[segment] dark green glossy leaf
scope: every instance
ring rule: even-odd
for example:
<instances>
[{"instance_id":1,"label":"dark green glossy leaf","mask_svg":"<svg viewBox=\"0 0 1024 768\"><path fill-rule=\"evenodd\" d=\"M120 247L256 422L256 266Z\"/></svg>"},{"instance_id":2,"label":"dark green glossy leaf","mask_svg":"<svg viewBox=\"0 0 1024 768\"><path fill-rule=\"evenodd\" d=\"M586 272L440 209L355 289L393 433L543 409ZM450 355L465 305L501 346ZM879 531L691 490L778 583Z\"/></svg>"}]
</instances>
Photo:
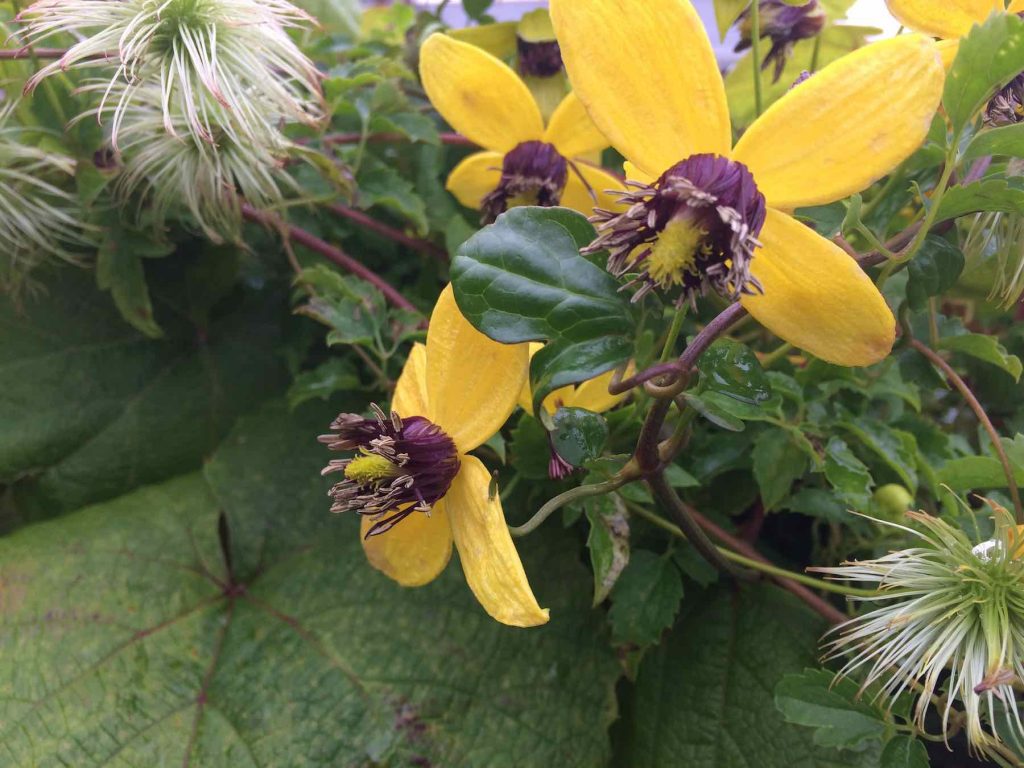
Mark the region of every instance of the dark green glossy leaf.
<instances>
[{"instance_id":1,"label":"dark green glossy leaf","mask_svg":"<svg viewBox=\"0 0 1024 768\"><path fill-rule=\"evenodd\" d=\"M683 397L687 404L703 417L720 428L733 432L741 432L746 428L742 420L721 407L718 403L705 397L689 393L683 393Z\"/></svg>"},{"instance_id":2,"label":"dark green glossy leaf","mask_svg":"<svg viewBox=\"0 0 1024 768\"><path fill-rule=\"evenodd\" d=\"M707 349L700 359L700 369L703 387L708 390L721 393L745 403L757 405L769 399L772 393L771 386L767 376L753 352L746 345L727 339L719 339Z\"/></svg>"},{"instance_id":3,"label":"dark green glossy leaf","mask_svg":"<svg viewBox=\"0 0 1024 768\"><path fill-rule=\"evenodd\" d=\"M942 102L955 134L959 133L988 101L1006 84L1024 69L1024 23L1013 14L993 14L983 24L974 27L960 42L958 54L947 75Z\"/></svg>"},{"instance_id":4,"label":"dark green glossy leaf","mask_svg":"<svg viewBox=\"0 0 1024 768\"><path fill-rule=\"evenodd\" d=\"M539 420L527 414L523 414L512 431L510 450L512 465L524 478L534 480L548 480L550 449L547 431Z\"/></svg>"},{"instance_id":5,"label":"dark green glossy leaf","mask_svg":"<svg viewBox=\"0 0 1024 768\"><path fill-rule=\"evenodd\" d=\"M459 309L474 326L493 339L506 343L547 340L589 341L606 335L627 336L633 329L626 298L619 291L619 284L605 271L579 255L579 241L563 222L572 220L577 236L587 223L581 215L555 208L521 207L506 212L492 225L480 231L462 245L452 264L452 281Z\"/></svg>"},{"instance_id":6,"label":"dark green glossy leaf","mask_svg":"<svg viewBox=\"0 0 1024 768\"><path fill-rule=\"evenodd\" d=\"M562 407L557 410L553 418L554 428L551 433L554 448L563 459L575 467L582 467L587 461L600 457L608 438L608 425L602 416L582 408Z\"/></svg>"},{"instance_id":7,"label":"dark green glossy leaf","mask_svg":"<svg viewBox=\"0 0 1024 768\"><path fill-rule=\"evenodd\" d=\"M621 575L612 592L612 606L608 615L612 628L613 641L619 644L631 644L642 647L656 643L662 632L673 623L683 596L683 585L680 572L670 557L643 550L633 550L629 564Z\"/></svg>"},{"instance_id":8,"label":"dark green glossy leaf","mask_svg":"<svg viewBox=\"0 0 1024 768\"><path fill-rule=\"evenodd\" d=\"M548 343L534 355L531 361L530 372L535 412L539 412L540 407L547 395L561 387L586 381L624 364L630 357L632 350L630 338L622 336L607 336L577 343L565 340Z\"/></svg>"},{"instance_id":9,"label":"dark green glossy leaf","mask_svg":"<svg viewBox=\"0 0 1024 768\"><path fill-rule=\"evenodd\" d=\"M965 265L965 259L960 249L944 238L929 234L919 252L908 266L907 300L911 308L916 311L926 308L928 298L942 294L955 285Z\"/></svg>"}]
</instances>

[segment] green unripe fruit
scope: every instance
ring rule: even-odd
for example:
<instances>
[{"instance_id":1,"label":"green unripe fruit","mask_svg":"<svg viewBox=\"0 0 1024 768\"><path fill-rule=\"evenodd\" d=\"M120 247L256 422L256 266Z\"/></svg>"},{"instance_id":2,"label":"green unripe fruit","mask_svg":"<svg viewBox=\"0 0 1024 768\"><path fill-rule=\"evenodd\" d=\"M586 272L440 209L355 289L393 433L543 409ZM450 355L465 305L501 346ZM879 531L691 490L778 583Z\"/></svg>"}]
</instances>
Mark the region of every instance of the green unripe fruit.
<instances>
[{"instance_id":1,"label":"green unripe fruit","mask_svg":"<svg viewBox=\"0 0 1024 768\"><path fill-rule=\"evenodd\" d=\"M891 518L900 518L913 507L914 498L906 488L898 484L887 484L877 488L873 495L874 500L886 517Z\"/></svg>"}]
</instances>

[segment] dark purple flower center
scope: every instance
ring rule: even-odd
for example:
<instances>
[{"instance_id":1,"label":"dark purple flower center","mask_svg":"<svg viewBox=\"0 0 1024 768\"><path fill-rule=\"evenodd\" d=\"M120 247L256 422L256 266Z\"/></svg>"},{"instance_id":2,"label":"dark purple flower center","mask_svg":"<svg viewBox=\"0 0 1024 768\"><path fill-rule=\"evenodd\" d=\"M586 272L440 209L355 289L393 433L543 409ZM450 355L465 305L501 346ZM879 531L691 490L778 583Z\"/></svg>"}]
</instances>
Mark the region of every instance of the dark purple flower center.
<instances>
[{"instance_id":1,"label":"dark purple flower center","mask_svg":"<svg viewBox=\"0 0 1024 768\"><path fill-rule=\"evenodd\" d=\"M817 0L811 0L804 5L794 6L780 0L759 0L760 38L770 38L772 45L762 64L762 69L767 68L770 63L774 62L773 83L778 81L796 42L817 36L823 29L827 20L826 13ZM738 52L751 47L752 28L749 8L738 17L741 39L734 50Z\"/></svg>"},{"instance_id":2,"label":"dark purple flower center","mask_svg":"<svg viewBox=\"0 0 1024 768\"><path fill-rule=\"evenodd\" d=\"M378 535L385 532L414 512L429 513L432 507L448 490L460 466L459 454L453 440L439 427L423 417L415 416L403 419L393 412L388 416L374 405L375 419L368 419L352 413L341 413L331 425L332 433L317 438L334 451L354 452L355 456L330 461L321 474L342 472L345 478L330 488L329 495L333 501L331 512L355 511L376 520L366 536Z\"/></svg>"},{"instance_id":3,"label":"dark purple flower center","mask_svg":"<svg viewBox=\"0 0 1024 768\"><path fill-rule=\"evenodd\" d=\"M984 114L984 123L991 127L1000 127L1024 122L1024 73L1018 75L990 100Z\"/></svg>"},{"instance_id":4,"label":"dark purple flower center","mask_svg":"<svg viewBox=\"0 0 1024 768\"><path fill-rule=\"evenodd\" d=\"M563 62L560 50L559 43L555 40L529 41L517 36L518 67L520 75L547 78L560 73L563 69Z\"/></svg>"},{"instance_id":5,"label":"dark purple flower center","mask_svg":"<svg viewBox=\"0 0 1024 768\"><path fill-rule=\"evenodd\" d=\"M584 252L609 251L608 270L618 277L631 273L636 274L627 285L639 284L634 301L656 288L680 291L679 302L692 301L709 287L732 299L760 291L761 287L749 270L766 214L765 200L748 169L742 164L717 155L701 154L692 156L671 167L651 186L629 181L631 190L620 195L628 209L623 213L599 209L591 220L597 225L598 237Z\"/></svg>"},{"instance_id":6,"label":"dark purple flower center","mask_svg":"<svg viewBox=\"0 0 1024 768\"><path fill-rule=\"evenodd\" d=\"M491 223L508 208L520 205L556 206L560 202L568 177L568 162L551 144L539 141L528 141L519 144L505 155L499 184L496 189L484 198L482 208L484 224Z\"/></svg>"}]
</instances>

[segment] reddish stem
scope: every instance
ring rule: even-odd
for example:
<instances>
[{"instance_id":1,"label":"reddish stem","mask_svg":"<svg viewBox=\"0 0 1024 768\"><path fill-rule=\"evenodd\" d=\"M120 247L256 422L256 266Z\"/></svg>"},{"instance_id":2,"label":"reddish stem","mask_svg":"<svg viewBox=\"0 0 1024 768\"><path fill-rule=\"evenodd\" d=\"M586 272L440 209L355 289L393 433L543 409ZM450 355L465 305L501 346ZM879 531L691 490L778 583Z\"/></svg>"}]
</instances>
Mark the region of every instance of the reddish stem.
<instances>
[{"instance_id":1,"label":"reddish stem","mask_svg":"<svg viewBox=\"0 0 1024 768\"><path fill-rule=\"evenodd\" d=\"M448 261L448 253L442 248L429 241L407 235L399 230L381 222L358 210L339 204L332 204L327 207L333 212L352 221L369 230L420 253L430 256L443 262Z\"/></svg>"},{"instance_id":2,"label":"reddish stem","mask_svg":"<svg viewBox=\"0 0 1024 768\"><path fill-rule=\"evenodd\" d=\"M27 46L18 49L8 50L0 50L0 60L43 59L60 59L67 53L67 49L49 48L34 48Z\"/></svg>"},{"instance_id":3,"label":"reddish stem","mask_svg":"<svg viewBox=\"0 0 1024 768\"><path fill-rule=\"evenodd\" d=\"M407 310L418 311L403 295L376 273L341 250L307 231L285 222L275 215L260 211L243 202L242 212L245 219L279 230L284 235L326 258L356 276L372 284L396 307Z\"/></svg>"},{"instance_id":4,"label":"reddish stem","mask_svg":"<svg viewBox=\"0 0 1024 768\"><path fill-rule=\"evenodd\" d=\"M406 143L412 141L407 135L395 132L382 132L366 135L365 141L369 143ZM364 135L356 132L338 133L325 135L322 139L324 144L357 144L364 140ZM457 146L476 147L475 143L465 137L451 132L438 134L439 139L442 144Z\"/></svg>"}]
</instances>

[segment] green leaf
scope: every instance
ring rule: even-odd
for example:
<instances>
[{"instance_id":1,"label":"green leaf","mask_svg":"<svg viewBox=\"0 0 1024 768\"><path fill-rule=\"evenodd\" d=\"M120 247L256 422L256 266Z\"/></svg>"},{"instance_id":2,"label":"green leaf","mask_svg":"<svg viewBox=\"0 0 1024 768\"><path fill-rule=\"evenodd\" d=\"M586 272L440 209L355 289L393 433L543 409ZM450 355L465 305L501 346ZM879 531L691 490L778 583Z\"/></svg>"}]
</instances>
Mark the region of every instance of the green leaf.
<instances>
[{"instance_id":1,"label":"green leaf","mask_svg":"<svg viewBox=\"0 0 1024 768\"><path fill-rule=\"evenodd\" d=\"M942 102L955 135L959 134L978 112L999 90L1024 69L1024 24L1015 14L992 14L982 25L973 27L965 38L961 39L957 56L947 75Z\"/></svg>"},{"instance_id":2,"label":"green leaf","mask_svg":"<svg viewBox=\"0 0 1024 768\"><path fill-rule=\"evenodd\" d=\"M1015 381L1019 381L1022 371L1022 363L1016 355L1010 355L996 337L983 334L967 333L961 335L945 336L940 339L938 346L942 349L959 352L992 364L1007 372Z\"/></svg>"},{"instance_id":3,"label":"green leaf","mask_svg":"<svg viewBox=\"0 0 1024 768\"><path fill-rule=\"evenodd\" d=\"M594 589L593 606L596 607L608 597L630 559L630 529L626 507L616 495L610 494L588 500L586 504L586 514L590 527L587 543L594 577Z\"/></svg>"},{"instance_id":4,"label":"green leaf","mask_svg":"<svg viewBox=\"0 0 1024 768\"><path fill-rule=\"evenodd\" d=\"M727 33L736 21L745 8L749 6L749 0L714 0L714 8L719 40L724 41Z\"/></svg>"},{"instance_id":5,"label":"green leaf","mask_svg":"<svg viewBox=\"0 0 1024 768\"><path fill-rule=\"evenodd\" d=\"M618 644L630 644L643 647L657 643L662 632L673 623L683 596L683 585L680 572L669 556L655 554L645 550L633 550L628 566L621 575L611 594L613 604L607 616L611 624L613 641Z\"/></svg>"},{"instance_id":6,"label":"green leaf","mask_svg":"<svg viewBox=\"0 0 1024 768\"><path fill-rule=\"evenodd\" d=\"M579 242L562 222L572 220L578 229L588 225L582 215L555 208L519 207L502 214L494 224L483 229L464 243L453 261L451 272L455 296L461 311L474 326L493 339L506 343L561 339L580 342L611 335L621 338L630 334L633 326L626 302L615 279L579 254Z\"/></svg>"},{"instance_id":7,"label":"green leaf","mask_svg":"<svg viewBox=\"0 0 1024 768\"><path fill-rule=\"evenodd\" d=\"M826 446L824 471L827 479L832 486L848 504L861 509L867 508L870 498L870 490L874 482L868 469L841 438L832 436Z\"/></svg>"},{"instance_id":8,"label":"green leaf","mask_svg":"<svg viewBox=\"0 0 1024 768\"><path fill-rule=\"evenodd\" d=\"M758 405L768 400L773 395L768 377L754 354L746 345L727 339L719 339L707 349L700 359L700 369L702 385L708 390L726 395L747 404Z\"/></svg>"},{"instance_id":9,"label":"green leaf","mask_svg":"<svg viewBox=\"0 0 1024 768\"><path fill-rule=\"evenodd\" d=\"M879 768L929 768L930 764L926 747L920 740L906 735L895 735L886 745L882 753Z\"/></svg>"},{"instance_id":10,"label":"green leaf","mask_svg":"<svg viewBox=\"0 0 1024 768\"><path fill-rule=\"evenodd\" d=\"M551 433L553 447L564 460L575 467L582 467L586 462L601 456L609 435L607 421L600 415L582 408L562 407L555 412L553 419L554 428Z\"/></svg>"},{"instance_id":11,"label":"green leaf","mask_svg":"<svg viewBox=\"0 0 1024 768\"><path fill-rule=\"evenodd\" d=\"M475 602L455 561L431 586L404 590L369 566L360 548L357 519L327 513L326 482L318 476L328 454L313 438L332 418L323 408L295 414L276 404L248 418L214 454L203 469L0 540L0 580L3 584L1 761L7 765L58 764L88 768L114 765L269 766L453 766L509 765L591 768L610 760L607 728L614 715L613 685L619 674L598 614L589 610L589 575L577 559L573 536L555 531L518 543L541 603L551 609L551 624L533 633L496 624Z\"/></svg>"},{"instance_id":12,"label":"green leaf","mask_svg":"<svg viewBox=\"0 0 1024 768\"><path fill-rule=\"evenodd\" d=\"M793 483L805 473L808 462L807 457L802 448L795 443L788 429L768 429L760 434L756 440L752 454L754 476L760 489L764 508L769 511L774 509L789 493Z\"/></svg>"},{"instance_id":13,"label":"green leaf","mask_svg":"<svg viewBox=\"0 0 1024 768\"><path fill-rule=\"evenodd\" d=\"M957 186L948 190L940 203L937 220L942 221L982 211L994 211L1024 215L1024 189L1011 185L1004 179L988 179L961 186Z\"/></svg>"},{"instance_id":14,"label":"green leaf","mask_svg":"<svg viewBox=\"0 0 1024 768\"><path fill-rule=\"evenodd\" d=\"M366 282L342 273L326 265L317 265L301 272L296 279L297 284L311 291L311 297L296 311L330 328L327 339L329 345L357 345L373 347L378 335L386 324L388 311L386 302L380 292Z\"/></svg>"},{"instance_id":15,"label":"green leaf","mask_svg":"<svg viewBox=\"0 0 1024 768\"><path fill-rule=\"evenodd\" d=\"M738 589L732 584L689 594L674 628L661 644L644 656L635 685L626 704L621 725L622 745L615 764L637 768L664 768L671 766L698 768L878 768L878 751L842 752L815 744L811 730L786 723L773 704L774 688L783 677L816 664L818 640L825 628L823 621L787 593L764 583Z\"/></svg>"},{"instance_id":16,"label":"green leaf","mask_svg":"<svg viewBox=\"0 0 1024 768\"><path fill-rule=\"evenodd\" d=\"M126 325L104 296L95 290L88 275L65 271L60 281L49 283L45 292L16 307L7 299L0 303L0 481L12 484L20 520L53 515L120 494L140 484L156 482L198 467L240 416L285 386L285 369L276 349L282 341L275 319L288 311L282 296L266 291L235 294L236 307L207 326L194 326L171 314L162 322L167 338L153 342Z\"/></svg>"},{"instance_id":17,"label":"green leaf","mask_svg":"<svg viewBox=\"0 0 1024 768\"><path fill-rule=\"evenodd\" d=\"M550 455L550 448L548 440L548 432L537 418L524 413L512 431L510 450L512 466L526 479L533 480L549 480L548 466Z\"/></svg>"},{"instance_id":18,"label":"green leaf","mask_svg":"<svg viewBox=\"0 0 1024 768\"><path fill-rule=\"evenodd\" d=\"M430 231L424 201L416 192L413 184L394 169L382 163L373 163L359 177L359 191L358 202L361 209L370 209L378 206L400 216L413 225L417 234L423 237Z\"/></svg>"},{"instance_id":19,"label":"green leaf","mask_svg":"<svg viewBox=\"0 0 1024 768\"><path fill-rule=\"evenodd\" d=\"M774 395L768 400L757 405L742 401L723 393L712 391L707 391L699 395L705 407L727 415L732 418L747 421L772 421L780 419L782 401L780 396Z\"/></svg>"},{"instance_id":20,"label":"green leaf","mask_svg":"<svg viewBox=\"0 0 1024 768\"><path fill-rule=\"evenodd\" d=\"M173 245L156 240L121 225L112 230L106 230L96 254L96 282L101 290L110 291L116 306L124 320L151 339L163 337L163 332L154 317L153 308L143 266L142 259L165 256L173 252Z\"/></svg>"},{"instance_id":21,"label":"green leaf","mask_svg":"<svg viewBox=\"0 0 1024 768\"><path fill-rule=\"evenodd\" d=\"M818 669L806 669L802 673L786 675L776 686L774 692L775 705L789 723L816 728L813 737L814 743L825 747L856 748L866 741L881 738L886 731L887 725L882 714L864 701L858 700L858 686L849 679L835 680L832 673Z\"/></svg>"},{"instance_id":22,"label":"green leaf","mask_svg":"<svg viewBox=\"0 0 1024 768\"><path fill-rule=\"evenodd\" d=\"M335 394L356 391L362 386L356 369L350 360L335 357L330 359L311 370L302 372L296 376L287 393L288 406L293 409L310 400L327 400Z\"/></svg>"},{"instance_id":23,"label":"green leaf","mask_svg":"<svg viewBox=\"0 0 1024 768\"><path fill-rule=\"evenodd\" d=\"M979 489L1007 488L1006 474L999 459L987 456L968 456L949 460L937 472L937 482L949 486L955 491L960 492ZM1024 467L1015 464L1012 468L1016 482L1020 485L1024 485Z\"/></svg>"},{"instance_id":24,"label":"green leaf","mask_svg":"<svg viewBox=\"0 0 1024 768\"><path fill-rule=\"evenodd\" d=\"M561 387L586 381L621 365L629 359L633 349L631 339L626 336L607 336L577 343L566 340L555 341L547 344L533 356L530 366L530 375L535 412L539 413L542 404L547 395Z\"/></svg>"},{"instance_id":25,"label":"green leaf","mask_svg":"<svg viewBox=\"0 0 1024 768\"><path fill-rule=\"evenodd\" d=\"M917 311L926 308L928 298L942 294L954 286L965 266L965 259L960 249L944 238L929 234L920 251L908 266L909 277L906 290L908 303L913 310Z\"/></svg>"},{"instance_id":26,"label":"green leaf","mask_svg":"<svg viewBox=\"0 0 1024 768\"><path fill-rule=\"evenodd\" d=\"M723 429L733 432L742 432L746 428L743 421L722 408L720 404L703 396L683 392L682 396L686 403L699 414L713 424Z\"/></svg>"},{"instance_id":27,"label":"green leaf","mask_svg":"<svg viewBox=\"0 0 1024 768\"><path fill-rule=\"evenodd\" d=\"M917 487L917 444L913 435L905 431L893 429L883 422L865 417L856 417L837 424L852 433L861 443L872 451L891 468L895 471L905 485L914 493Z\"/></svg>"},{"instance_id":28,"label":"green leaf","mask_svg":"<svg viewBox=\"0 0 1024 768\"><path fill-rule=\"evenodd\" d=\"M979 131L973 138L964 154L964 160L970 160L982 157L996 156L1011 157L1024 157L1024 124L1016 124Z\"/></svg>"}]
</instances>

